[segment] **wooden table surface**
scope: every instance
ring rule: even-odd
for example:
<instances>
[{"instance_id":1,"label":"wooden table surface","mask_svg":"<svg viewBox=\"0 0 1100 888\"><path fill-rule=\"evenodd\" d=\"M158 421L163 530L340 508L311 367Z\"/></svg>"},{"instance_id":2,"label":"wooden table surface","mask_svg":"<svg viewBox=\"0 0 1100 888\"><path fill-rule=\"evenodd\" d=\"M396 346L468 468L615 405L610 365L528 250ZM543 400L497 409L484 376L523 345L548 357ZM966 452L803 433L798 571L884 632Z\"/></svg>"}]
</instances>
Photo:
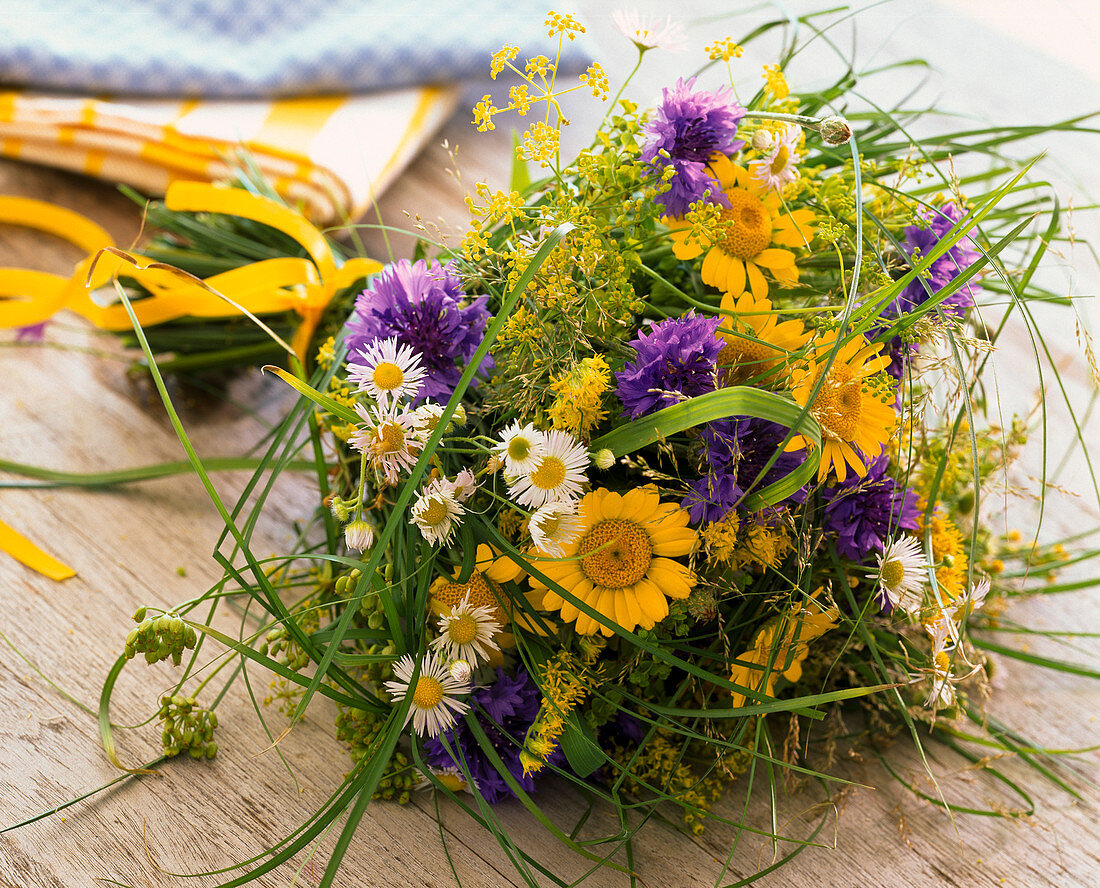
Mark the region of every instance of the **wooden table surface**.
<instances>
[{"instance_id":1,"label":"wooden table surface","mask_svg":"<svg viewBox=\"0 0 1100 888\"><path fill-rule=\"evenodd\" d=\"M118 777L100 748L94 709L138 604L173 605L208 588L219 576L210 555L222 525L196 478L180 476L107 491L4 489L0 516L75 568L79 575L58 584L0 556L0 830ZM334 735L333 710L321 703L279 744L286 765L273 753L240 683L220 707L219 756L212 762L173 761L154 776L130 779L61 813L0 836L0 886L90 886L108 878L132 886L215 885L218 877L184 879L175 875L225 867L262 851L297 826L336 788L350 762ZM876 752L866 748L836 766L857 784L826 811L819 786L794 787L780 800L779 829L791 837L805 836L815 814L828 818L813 847L755 884L767 886L1097 886L1100 880L1100 758L1094 750L1071 757L1077 800L1008 757L995 763L1029 790L1037 811L1032 817L950 817L894 780ZM127 379L117 346L68 316L51 327L47 346L0 347L0 457L70 471L97 471L184 458L164 413L141 385ZM456 809L419 792L407 808L378 802L368 809L336 883L341 886L432 886L453 884L452 866L466 886L522 885L495 841ZM989 712L1045 746L1073 750L1099 743L1100 682L999 659ZM728 861L732 829L713 828L694 838L653 822L639 836L636 865L644 886L670 888L735 882L795 848L748 833ZM230 386L231 403L181 403L189 434L203 457L242 454L291 401L283 387L247 370ZM77 209L104 223L120 243L129 243L139 229L138 211L108 186L50 170L0 162L0 192L44 198ZM461 192L448 172L450 157L437 143L423 154L380 203L384 220L402 225L404 209L455 227L462 222ZM925 749L945 798L1011 814L1021 803L980 769L932 741ZM308 478L281 477L253 541L257 554L286 550L294 524L315 509L317 495ZM507 133L478 137L462 112L444 129L468 186L484 176L498 183L506 168ZM1049 630L1097 631L1100 608L1093 590L1015 605L1010 615ZM111 717L130 725L147 717L176 674L170 666L137 664L123 672ZM566 879L579 879L587 867L531 821L517 804L504 803L497 811L521 844ZM2 230L0 264L66 271L77 257L65 245L26 232ZM1035 390L1016 371L1032 363L1022 332L997 357L1007 404L1027 405ZM1093 390L1069 325L1051 328L1068 388L1081 405ZM1100 519L1088 499L1052 494L1046 521L1051 532L1098 526ZM297 859L300 875L287 866L259 881L263 885L315 884L335 838L330 835ZM925 792L937 792L908 743L899 741L881 752L895 773ZM1097 639L1033 641L1031 651L1092 665L1100 662ZM570 789L550 783L536 797L558 824L571 825L585 806ZM159 752L154 726L119 732L123 761L140 764ZM646 83L652 90L696 64L666 54ZM756 792L748 807L748 823L769 831L770 805ZM232 472L215 476L222 497L234 501L248 476ZM580 835L591 837L616 831L607 811L597 809ZM1096 292L1095 265L1073 279L1079 295ZM1056 416L1052 433L1054 454L1066 448L1065 417ZM608 870L584 884L625 887L626 877ZM746 787L736 784L724 812L738 817ZM381 237L366 234L373 255L385 257ZM1071 464L1065 487L1080 487L1080 469ZM602 18L594 29L602 43L611 39ZM224 606L216 617L229 626L237 617ZM282 730L282 715L270 711L272 730ZM266 679L258 678L255 694L264 696ZM1034 474L1035 447L1024 458Z\"/></svg>"}]
</instances>

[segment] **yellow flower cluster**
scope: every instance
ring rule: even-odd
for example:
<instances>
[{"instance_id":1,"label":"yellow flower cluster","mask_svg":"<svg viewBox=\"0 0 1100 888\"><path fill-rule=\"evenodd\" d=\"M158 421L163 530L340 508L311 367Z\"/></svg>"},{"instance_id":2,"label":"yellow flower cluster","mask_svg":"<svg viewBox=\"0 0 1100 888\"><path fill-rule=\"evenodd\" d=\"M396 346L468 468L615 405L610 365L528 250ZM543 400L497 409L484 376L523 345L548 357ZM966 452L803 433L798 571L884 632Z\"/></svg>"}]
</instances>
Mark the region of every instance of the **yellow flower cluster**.
<instances>
[{"instance_id":1,"label":"yellow flower cluster","mask_svg":"<svg viewBox=\"0 0 1100 888\"><path fill-rule=\"evenodd\" d=\"M607 99L610 88L609 81L601 65L597 62L593 62L584 74L580 76L579 80L590 88L594 97L602 101Z\"/></svg>"},{"instance_id":2,"label":"yellow flower cluster","mask_svg":"<svg viewBox=\"0 0 1100 888\"><path fill-rule=\"evenodd\" d=\"M548 36L563 35L567 36L571 41L575 39L576 34L586 32L585 27L571 15L567 14L563 15L550 11L544 25L549 29Z\"/></svg>"},{"instance_id":3,"label":"yellow flower cluster","mask_svg":"<svg viewBox=\"0 0 1100 888\"><path fill-rule=\"evenodd\" d=\"M733 58L740 58L743 54L743 47L736 43L730 38L723 38L704 48L711 60L719 60L728 61Z\"/></svg>"},{"instance_id":4,"label":"yellow flower cluster","mask_svg":"<svg viewBox=\"0 0 1100 888\"><path fill-rule=\"evenodd\" d=\"M734 511L722 520L710 523L702 531L701 538L710 560L717 564L727 564L734 569L746 568L758 571L777 568L793 547L788 529L782 525L772 526L751 522L739 528L742 520Z\"/></svg>"},{"instance_id":5,"label":"yellow flower cluster","mask_svg":"<svg viewBox=\"0 0 1100 888\"><path fill-rule=\"evenodd\" d=\"M926 524L925 513L925 504L923 499L919 504L921 511L918 521L918 533L923 533L930 526L932 561L936 565L935 574L940 597L945 603L954 601L960 598L966 590L969 570L969 563L961 533L954 523L942 514L942 507L939 503L932 514L930 524Z\"/></svg>"},{"instance_id":6,"label":"yellow flower cluster","mask_svg":"<svg viewBox=\"0 0 1100 888\"><path fill-rule=\"evenodd\" d=\"M589 694L592 676L588 669L568 651L562 651L544 664L539 683L543 698L538 714L528 731L520 755L525 775L536 773L542 769L557 746L558 740L565 728L565 718Z\"/></svg>"},{"instance_id":7,"label":"yellow flower cluster","mask_svg":"<svg viewBox=\"0 0 1100 888\"><path fill-rule=\"evenodd\" d=\"M569 370L554 377L549 388L556 396L547 413L554 428L564 430L580 437L586 436L589 431L608 414L602 407L603 398L610 386L610 367L601 355L597 355L584 359Z\"/></svg>"},{"instance_id":8,"label":"yellow flower cluster","mask_svg":"<svg viewBox=\"0 0 1100 888\"><path fill-rule=\"evenodd\" d=\"M765 65L763 68L763 77L765 80L765 90L773 100L782 100L787 98L790 94L790 89L782 69L779 65Z\"/></svg>"}]
</instances>

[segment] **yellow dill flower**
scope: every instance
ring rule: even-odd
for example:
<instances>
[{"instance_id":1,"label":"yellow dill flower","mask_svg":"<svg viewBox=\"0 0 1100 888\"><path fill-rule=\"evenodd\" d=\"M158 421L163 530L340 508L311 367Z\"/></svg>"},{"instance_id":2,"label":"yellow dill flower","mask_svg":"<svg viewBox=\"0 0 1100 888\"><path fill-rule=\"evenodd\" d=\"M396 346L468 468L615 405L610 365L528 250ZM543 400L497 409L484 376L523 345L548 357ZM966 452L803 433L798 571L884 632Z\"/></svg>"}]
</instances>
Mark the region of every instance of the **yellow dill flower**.
<instances>
[{"instance_id":1,"label":"yellow dill flower","mask_svg":"<svg viewBox=\"0 0 1100 888\"><path fill-rule=\"evenodd\" d=\"M602 101L607 99L609 92L609 80L601 65L597 62L593 62L587 70L580 76L579 80L590 88L594 97Z\"/></svg>"},{"instance_id":2,"label":"yellow dill flower","mask_svg":"<svg viewBox=\"0 0 1100 888\"><path fill-rule=\"evenodd\" d=\"M783 367L793 353L806 344L811 337L799 320L779 321L770 300L746 292L735 298L731 293L724 294L720 308L724 316L719 333L726 342L716 360L726 385L740 385L759 377L770 376Z\"/></svg>"},{"instance_id":3,"label":"yellow dill flower","mask_svg":"<svg viewBox=\"0 0 1100 888\"><path fill-rule=\"evenodd\" d=\"M550 391L557 395L547 412L554 428L564 430L580 437L584 436L608 414L602 407L603 398L610 386L610 368L602 356L596 355L583 360L568 371L554 377L550 384Z\"/></svg>"},{"instance_id":4,"label":"yellow dill flower","mask_svg":"<svg viewBox=\"0 0 1100 888\"><path fill-rule=\"evenodd\" d=\"M549 29L548 36L552 37L559 34L568 36L571 41L575 39L576 34L586 32L585 27L571 15L567 14L563 15L550 11L544 25Z\"/></svg>"},{"instance_id":5,"label":"yellow dill flower","mask_svg":"<svg viewBox=\"0 0 1100 888\"><path fill-rule=\"evenodd\" d=\"M823 590L819 588L808 601L795 603L784 613L765 624L755 635L748 650L741 653L731 671L730 681L743 687L750 688L767 697L774 697L776 685L780 676L790 682L797 682L802 676L802 665L809 652L809 644L835 626L839 615L836 605L824 606L817 598ZM735 692L731 695L734 708L753 704L742 694Z\"/></svg>"},{"instance_id":6,"label":"yellow dill flower","mask_svg":"<svg viewBox=\"0 0 1100 888\"><path fill-rule=\"evenodd\" d=\"M780 65L764 65L762 75L766 82L765 89L774 99L779 100L787 98L790 94L790 89Z\"/></svg>"},{"instance_id":7,"label":"yellow dill flower","mask_svg":"<svg viewBox=\"0 0 1100 888\"><path fill-rule=\"evenodd\" d=\"M501 73L510 61L516 58L519 52L519 47L507 44L491 57L490 72L491 78L495 80L498 74Z\"/></svg>"},{"instance_id":8,"label":"yellow dill flower","mask_svg":"<svg viewBox=\"0 0 1100 888\"><path fill-rule=\"evenodd\" d=\"M319 368L326 369L332 366L335 359L334 348L334 337L330 335L321 345L318 349L315 360Z\"/></svg>"},{"instance_id":9,"label":"yellow dill flower","mask_svg":"<svg viewBox=\"0 0 1100 888\"><path fill-rule=\"evenodd\" d=\"M517 147L517 155L521 159L537 162L544 167L548 167L551 161L557 154L559 149L560 133L558 129L542 121L537 121L525 131L521 145Z\"/></svg>"},{"instance_id":10,"label":"yellow dill flower","mask_svg":"<svg viewBox=\"0 0 1100 888\"><path fill-rule=\"evenodd\" d=\"M686 599L697 580L692 570L672 559L689 554L697 544L697 532L688 526L689 513L674 503L662 503L655 485L635 488L621 495L601 487L580 499L578 517L583 528L578 539L565 545L563 558L541 563L544 575L617 625L632 631L638 626L649 629L669 615L667 598ZM599 623L533 577L529 578L533 589L544 594L542 605L545 610L559 610L565 622L576 621L576 631L583 636L597 632L610 637L612 629Z\"/></svg>"},{"instance_id":11,"label":"yellow dill flower","mask_svg":"<svg viewBox=\"0 0 1100 888\"><path fill-rule=\"evenodd\" d=\"M476 124L479 132L491 131L495 129L495 125L492 120L494 114L499 113L500 109L493 106L491 94L485 94L480 102L475 105L472 111L474 116L473 123Z\"/></svg>"},{"instance_id":12,"label":"yellow dill flower","mask_svg":"<svg viewBox=\"0 0 1100 888\"><path fill-rule=\"evenodd\" d=\"M516 84L511 87L509 91L509 97L512 108L516 111L519 116L526 116L532 102L527 84Z\"/></svg>"},{"instance_id":13,"label":"yellow dill flower","mask_svg":"<svg viewBox=\"0 0 1100 888\"><path fill-rule=\"evenodd\" d=\"M799 280L799 272L792 249L807 244L813 238L814 214L807 208L785 211L778 192L767 190L742 167L735 164L723 155L715 155L708 164L709 173L719 184L731 206L715 208L723 223L718 236L698 241L698 230L683 219L667 219L674 255L680 260L693 260L707 251L699 271L703 282L727 293L741 294L747 289L760 299L768 295L768 284L763 273L765 269L780 285L791 286Z\"/></svg>"},{"instance_id":14,"label":"yellow dill flower","mask_svg":"<svg viewBox=\"0 0 1100 888\"><path fill-rule=\"evenodd\" d=\"M723 60L728 62L732 58L740 58L743 54L743 47L736 43L730 38L723 38L704 48L711 60Z\"/></svg>"},{"instance_id":15,"label":"yellow dill flower","mask_svg":"<svg viewBox=\"0 0 1100 888\"><path fill-rule=\"evenodd\" d=\"M792 371L792 395L798 404L806 406L816 388L817 392L810 407L810 413L820 426L822 434L822 450L818 473L819 481L832 472L839 481L844 481L850 466L859 477L866 476L867 468L860 453L869 458L877 456L889 440L896 424L893 389L874 385L867 379L889 366L890 357L881 355L882 343L870 344L858 335L839 347L830 366L825 363L837 339L837 331L829 331L805 366ZM788 451L799 450L807 446L807 439L797 435L787 446Z\"/></svg>"}]
</instances>

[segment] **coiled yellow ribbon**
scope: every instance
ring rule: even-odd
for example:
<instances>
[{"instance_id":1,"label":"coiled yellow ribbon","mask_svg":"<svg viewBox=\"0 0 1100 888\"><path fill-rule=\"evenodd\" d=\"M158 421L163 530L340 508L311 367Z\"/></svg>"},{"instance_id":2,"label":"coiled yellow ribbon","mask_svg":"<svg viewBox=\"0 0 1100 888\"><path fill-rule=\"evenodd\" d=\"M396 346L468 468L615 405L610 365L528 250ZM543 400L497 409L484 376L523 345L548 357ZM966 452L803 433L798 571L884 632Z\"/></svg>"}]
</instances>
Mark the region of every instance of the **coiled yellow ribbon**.
<instances>
[{"instance_id":1,"label":"coiled yellow ribbon","mask_svg":"<svg viewBox=\"0 0 1100 888\"><path fill-rule=\"evenodd\" d=\"M269 199L240 190L197 182L176 182L168 188L164 203L172 211L229 214L259 222L287 234L303 247L309 258L287 257L263 260L201 280L176 268L119 250L106 229L74 211L31 198L0 196L0 222L33 228L66 239L87 253L69 277L31 269L0 267L0 327L24 327L42 322L63 308L76 312L101 329L116 331L132 326L122 304L99 305L90 294L123 273L139 282L150 294L131 303L138 322L146 327L187 316L211 318L295 312L302 318L289 347L302 362L325 308L339 290L382 269L381 263L367 258L351 258L339 266L322 232L297 212ZM36 570L56 579L73 572L40 551L28 539L0 525L0 548Z\"/></svg>"},{"instance_id":2,"label":"coiled yellow ribbon","mask_svg":"<svg viewBox=\"0 0 1100 888\"><path fill-rule=\"evenodd\" d=\"M30 198L0 196L0 222L34 228L70 241L88 254L69 277L30 269L0 267L0 327L23 327L42 322L64 307L77 313L101 329L115 331L128 329L131 324L122 304L99 305L89 295L122 273L135 279L152 294L132 302L138 322L147 327L187 316L210 318L229 317L242 313L254 316L292 311L302 317L291 346L301 360L325 308L339 290L380 270L382 265L373 259L353 258L339 266L321 231L297 212L269 199L240 190L196 182L177 182L169 187L164 202L169 209L182 212L207 212L238 216L262 223L289 235L306 250L310 258L288 257L263 260L201 280L160 263L142 264L141 258L117 249L113 239L101 226L73 211Z\"/></svg>"}]
</instances>

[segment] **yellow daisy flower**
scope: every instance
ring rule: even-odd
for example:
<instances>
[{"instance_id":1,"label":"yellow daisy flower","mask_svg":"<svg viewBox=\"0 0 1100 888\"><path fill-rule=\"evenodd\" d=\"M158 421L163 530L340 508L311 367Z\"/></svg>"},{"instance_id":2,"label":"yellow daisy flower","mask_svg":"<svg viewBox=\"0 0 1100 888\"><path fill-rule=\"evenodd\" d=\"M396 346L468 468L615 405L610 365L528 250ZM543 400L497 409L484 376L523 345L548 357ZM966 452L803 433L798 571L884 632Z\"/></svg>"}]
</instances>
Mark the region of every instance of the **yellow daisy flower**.
<instances>
[{"instance_id":1,"label":"yellow daisy flower","mask_svg":"<svg viewBox=\"0 0 1100 888\"><path fill-rule=\"evenodd\" d=\"M697 544L697 531L687 526L689 514L674 503L661 503L656 485L647 485L621 494L600 488L586 495L580 500L578 516L583 529L578 539L566 545L563 559L538 562L543 574L624 629L633 631L638 626L648 630L668 615L668 598L686 599L697 579L690 569L672 558L689 554ZM563 621L576 621L576 631L581 635L614 634L532 577L532 589L543 594L542 607L547 610L560 610Z\"/></svg>"},{"instance_id":2,"label":"yellow daisy flower","mask_svg":"<svg viewBox=\"0 0 1100 888\"><path fill-rule=\"evenodd\" d=\"M777 681L781 677L794 684L802 677L802 665L809 652L809 643L836 626L839 612L835 604L825 608L817 599L823 589L818 589L808 601L794 603L788 612L769 621L755 635L749 649L739 654L731 672L730 681L743 687L751 688L768 697L774 697ZM731 705L735 708L754 704L758 701L748 699L742 694L733 692Z\"/></svg>"},{"instance_id":3,"label":"yellow daisy flower","mask_svg":"<svg viewBox=\"0 0 1100 888\"><path fill-rule=\"evenodd\" d=\"M720 308L723 318L718 334L726 341L716 361L726 385L740 385L775 373L789 360L792 353L802 348L810 339L812 334L806 332L800 320L779 321L769 299L757 297L748 291L735 298L730 292L723 296Z\"/></svg>"},{"instance_id":4,"label":"yellow daisy flower","mask_svg":"<svg viewBox=\"0 0 1100 888\"><path fill-rule=\"evenodd\" d=\"M510 647L515 645L514 635L510 630L513 622L530 631L539 631L524 614L516 611L511 596L503 590L502 584L517 581L524 575L523 569L508 556L499 555L487 544L478 544L474 570L465 583L456 582L462 569L456 568L452 578L441 577L432 582L430 608L438 616L446 616L465 601L469 607L486 609L490 618L503 628L492 635L492 640L501 647ZM497 665L503 660L498 650L490 650L489 661L490 665ZM525 596L532 607L538 607L542 595L529 594Z\"/></svg>"},{"instance_id":5,"label":"yellow daisy flower","mask_svg":"<svg viewBox=\"0 0 1100 888\"><path fill-rule=\"evenodd\" d=\"M822 481L832 470L838 481L845 481L849 465L860 478L866 475L867 468L860 454L876 457L890 438L898 418L894 406L894 390L888 386L872 386L867 378L888 367L891 358L879 354L883 343L869 344L859 335L839 347L831 366L826 363L837 337L836 331L829 331L805 366L793 369L791 393L798 404L805 406L820 382L820 386L809 412L820 425L822 433L822 450L817 479ZM795 436L786 450L798 450L808 445L805 437Z\"/></svg>"},{"instance_id":6,"label":"yellow daisy flower","mask_svg":"<svg viewBox=\"0 0 1100 888\"><path fill-rule=\"evenodd\" d=\"M720 208L720 217L734 225L721 241L705 246L695 241L687 242L690 226L681 219L666 220L670 227L674 255L681 260L694 259L706 252L701 268L701 276L704 283L729 293L741 293L747 289L760 299L768 295L768 285L762 270L767 270L776 281L784 285L794 285L799 277L794 254L790 249L805 246L813 236L814 214L806 208L784 211L779 193L765 189L745 169L735 164L723 155L715 155L708 164L712 176L719 182L731 206Z\"/></svg>"}]
</instances>

